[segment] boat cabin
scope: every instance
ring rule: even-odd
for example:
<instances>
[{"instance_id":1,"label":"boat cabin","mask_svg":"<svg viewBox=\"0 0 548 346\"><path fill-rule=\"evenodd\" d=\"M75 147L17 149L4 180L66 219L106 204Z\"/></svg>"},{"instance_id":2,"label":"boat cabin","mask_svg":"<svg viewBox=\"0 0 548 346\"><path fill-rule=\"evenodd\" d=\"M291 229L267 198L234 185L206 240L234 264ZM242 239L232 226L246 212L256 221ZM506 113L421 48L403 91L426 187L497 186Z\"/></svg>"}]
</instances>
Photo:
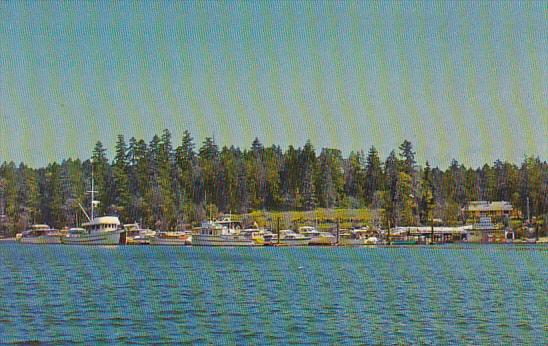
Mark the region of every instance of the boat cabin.
<instances>
[{"instance_id":1,"label":"boat cabin","mask_svg":"<svg viewBox=\"0 0 548 346\"><path fill-rule=\"evenodd\" d=\"M96 217L90 222L82 224L83 228L91 232L101 232L118 230L118 229L121 224L118 217L110 216L105 216L101 217Z\"/></svg>"}]
</instances>

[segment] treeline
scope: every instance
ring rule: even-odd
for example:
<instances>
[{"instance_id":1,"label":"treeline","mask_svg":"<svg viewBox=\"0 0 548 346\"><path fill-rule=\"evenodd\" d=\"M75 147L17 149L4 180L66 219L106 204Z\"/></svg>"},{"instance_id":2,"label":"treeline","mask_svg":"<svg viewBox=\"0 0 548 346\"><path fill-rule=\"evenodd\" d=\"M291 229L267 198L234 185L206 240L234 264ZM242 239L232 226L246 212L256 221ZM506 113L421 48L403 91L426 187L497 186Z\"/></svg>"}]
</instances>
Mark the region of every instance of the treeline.
<instances>
[{"instance_id":1,"label":"treeline","mask_svg":"<svg viewBox=\"0 0 548 346\"><path fill-rule=\"evenodd\" d=\"M426 223L432 218L440 218L449 223L462 222L460 208L469 200L507 200L525 213L527 196L533 216L545 214L548 209L548 169L546 161L527 156L520 165L498 161L480 168L468 168L454 160L446 170L416 163L413 145L407 139L383 161L374 146L367 152L352 152L345 158L340 150L325 148L317 151L308 140L302 148L290 146L284 150L278 146L265 147L256 138L248 149L224 146L220 149L212 138L206 138L198 148L189 132L185 130L181 144L174 146L170 132L166 130L159 136L155 135L149 143L131 137L127 143L123 136L118 136L113 161L108 161L106 148L99 141L95 146L91 160L70 159L35 170L22 163L4 162L0 168L0 225L17 231L30 223L46 223L58 227L85 221L78 205L89 206L90 178L93 164L99 213L119 214L123 222L137 221L149 227L171 229L179 224L199 221L216 212L244 213L253 210L312 210L316 208L351 208L366 207L385 210L380 220L385 225L389 220L392 225L413 225Z\"/></svg>"}]
</instances>

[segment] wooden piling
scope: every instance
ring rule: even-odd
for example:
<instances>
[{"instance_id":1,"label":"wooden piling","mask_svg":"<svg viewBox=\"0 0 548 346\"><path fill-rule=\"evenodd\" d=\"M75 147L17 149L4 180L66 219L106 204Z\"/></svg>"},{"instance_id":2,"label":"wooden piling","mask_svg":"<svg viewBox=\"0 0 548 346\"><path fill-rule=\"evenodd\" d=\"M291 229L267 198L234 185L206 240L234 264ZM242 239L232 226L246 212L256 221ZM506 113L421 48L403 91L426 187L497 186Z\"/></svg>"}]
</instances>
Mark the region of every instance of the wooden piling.
<instances>
[{"instance_id":1,"label":"wooden piling","mask_svg":"<svg viewBox=\"0 0 548 346\"><path fill-rule=\"evenodd\" d=\"M338 247L339 243L339 239L340 225L340 221L337 217L336 232L336 244Z\"/></svg>"},{"instance_id":2,"label":"wooden piling","mask_svg":"<svg viewBox=\"0 0 548 346\"><path fill-rule=\"evenodd\" d=\"M279 246L280 243L280 217L278 217L277 220L277 242Z\"/></svg>"}]
</instances>

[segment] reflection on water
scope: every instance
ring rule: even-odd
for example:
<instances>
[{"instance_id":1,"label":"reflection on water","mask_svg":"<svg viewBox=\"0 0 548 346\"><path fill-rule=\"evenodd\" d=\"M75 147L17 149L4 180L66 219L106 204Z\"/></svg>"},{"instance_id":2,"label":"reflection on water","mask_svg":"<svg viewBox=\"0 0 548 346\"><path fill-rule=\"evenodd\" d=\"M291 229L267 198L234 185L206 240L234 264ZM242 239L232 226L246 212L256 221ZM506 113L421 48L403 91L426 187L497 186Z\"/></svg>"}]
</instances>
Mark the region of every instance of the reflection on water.
<instances>
[{"instance_id":1,"label":"reflection on water","mask_svg":"<svg viewBox=\"0 0 548 346\"><path fill-rule=\"evenodd\" d=\"M548 334L548 283L548 246L439 246L387 248L251 248L38 246L2 243L0 247L0 342L37 341L63 343L85 341L96 343L133 342L146 344L170 342L260 344L270 343L391 344L543 344Z\"/></svg>"}]
</instances>

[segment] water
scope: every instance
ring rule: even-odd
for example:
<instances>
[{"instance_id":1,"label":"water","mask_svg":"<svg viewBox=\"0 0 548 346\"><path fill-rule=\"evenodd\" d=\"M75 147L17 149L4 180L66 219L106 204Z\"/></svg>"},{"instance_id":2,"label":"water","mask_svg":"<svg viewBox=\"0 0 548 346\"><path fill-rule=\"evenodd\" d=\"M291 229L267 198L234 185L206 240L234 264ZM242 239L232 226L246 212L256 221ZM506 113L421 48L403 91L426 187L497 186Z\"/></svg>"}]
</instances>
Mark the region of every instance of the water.
<instances>
[{"instance_id":1,"label":"water","mask_svg":"<svg viewBox=\"0 0 548 346\"><path fill-rule=\"evenodd\" d=\"M26 245L4 242L0 247L0 341L5 343L30 342L57 343L155 343L186 342L202 344L498 344L546 344L548 337L548 246L462 246L395 248L219 248L175 247L93 247Z\"/></svg>"}]
</instances>

